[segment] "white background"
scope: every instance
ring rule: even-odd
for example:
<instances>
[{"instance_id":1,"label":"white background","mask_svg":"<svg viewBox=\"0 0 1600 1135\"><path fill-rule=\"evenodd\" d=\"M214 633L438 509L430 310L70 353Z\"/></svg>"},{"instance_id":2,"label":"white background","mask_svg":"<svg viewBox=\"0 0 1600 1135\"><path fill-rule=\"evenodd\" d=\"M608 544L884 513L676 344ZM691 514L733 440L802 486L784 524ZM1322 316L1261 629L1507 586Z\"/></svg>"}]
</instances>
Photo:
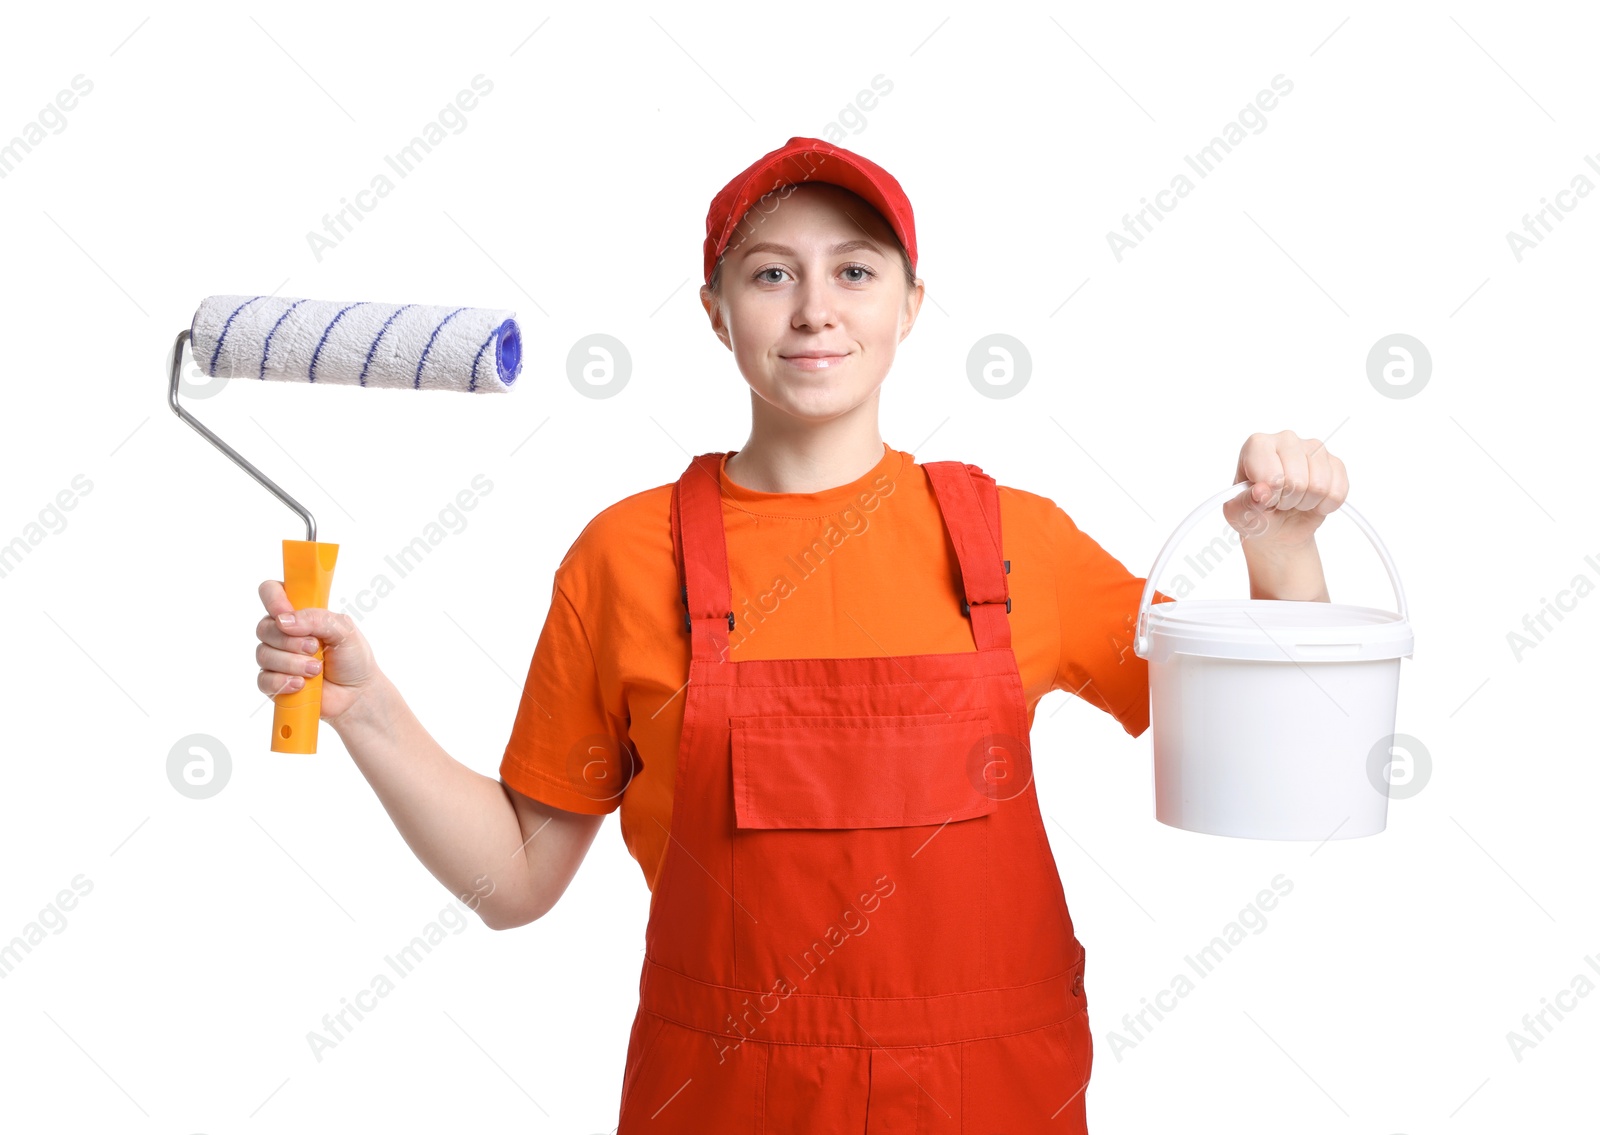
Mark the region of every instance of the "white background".
<instances>
[{"instance_id":1,"label":"white background","mask_svg":"<svg viewBox=\"0 0 1600 1135\"><path fill-rule=\"evenodd\" d=\"M280 540L304 536L296 518L167 410L166 354L205 295L241 293L515 308L525 331L527 368L511 395L476 398L238 383L188 408L306 503L340 553L333 595L350 596L481 472L493 493L361 623L385 669L451 755L494 777L560 557L589 517L623 496L676 479L692 454L743 444L749 392L697 303L705 209L714 191L762 152L843 121L842 143L893 171L914 201L928 301L883 390L883 437L923 461L957 457L1053 500L1138 575L1188 510L1230 482L1248 434L1285 429L1327 441L1407 584L1417 649L1403 664L1397 728L1426 745L1433 771L1379 837L1314 845L1221 839L1165 828L1152 818L1150 744L1066 692L1041 703L1034 741L1043 810L1087 962L1096 1061L1087 1106L1094 1131L1488 1132L1567 1129L1592 1110L1600 996L1588 996L1518 1061L1506 1036L1600 958L1595 892L1593 661L1600 600L1586 596L1520 661L1506 637L1579 575L1600 579L1592 468L1597 196L1585 198L1519 263L1505 239L1600 153L1595 24L1583 4L1130 7L590 6L134 8L91 4L8 16L0 93L0 140L18 132L81 73L94 88L0 183L6 365L0 542L23 536L80 473L92 486L0 583L5 630L5 790L0 800L0 944L23 932L81 874L93 888L0 983L0 1081L8 1128L182 1132L463 1129L590 1133L613 1127L649 895L610 818L568 893L544 920L499 934L474 921L444 942L321 1062L305 1038L453 900L411 854L330 728L316 756L271 755L253 654L259 580L280 577ZM305 239L479 73L494 84L466 121L320 261ZM1105 238L1281 73L1294 91L1120 263ZM1118 1060L1111 1035L1280 873L1294 890L1194 993ZM1394 607L1378 558L1338 514L1318 534L1334 600ZM968 349L994 331L1020 338L1033 360L1030 385L1010 399L983 398L967 380ZM230 783L209 800L187 799L167 781L169 750L191 733L213 736L231 755ZM626 390L594 400L568 382L567 351L594 331L620 338L633 360ZM1434 372L1415 397L1387 398L1367 378L1368 349L1395 331L1427 344ZM1245 595L1242 559L1199 594ZM879 74L893 85L869 112L847 109Z\"/></svg>"}]
</instances>

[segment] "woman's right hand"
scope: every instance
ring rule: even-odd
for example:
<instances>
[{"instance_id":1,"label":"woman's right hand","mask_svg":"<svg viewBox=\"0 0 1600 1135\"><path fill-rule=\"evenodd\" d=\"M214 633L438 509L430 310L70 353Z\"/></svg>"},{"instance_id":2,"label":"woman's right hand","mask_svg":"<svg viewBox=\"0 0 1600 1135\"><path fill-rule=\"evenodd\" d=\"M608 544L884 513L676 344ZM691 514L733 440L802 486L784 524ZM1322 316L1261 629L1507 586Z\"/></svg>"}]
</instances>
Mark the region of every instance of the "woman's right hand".
<instances>
[{"instance_id":1,"label":"woman's right hand","mask_svg":"<svg viewBox=\"0 0 1600 1135\"><path fill-rule=\"evenodd\" d=\"M317 666L315 651L324 646L320 718L334 724L371 685L378 673L370 646L350 616L320 608L294 609L280 580L262 581L258 592L267 614L256 624L256 636L260 641L254 654L261 669L257 681L259 691L270 696L299 690ZM283 626L279 616L293 614L293 625Z\"/></svg>"}]
</instances>

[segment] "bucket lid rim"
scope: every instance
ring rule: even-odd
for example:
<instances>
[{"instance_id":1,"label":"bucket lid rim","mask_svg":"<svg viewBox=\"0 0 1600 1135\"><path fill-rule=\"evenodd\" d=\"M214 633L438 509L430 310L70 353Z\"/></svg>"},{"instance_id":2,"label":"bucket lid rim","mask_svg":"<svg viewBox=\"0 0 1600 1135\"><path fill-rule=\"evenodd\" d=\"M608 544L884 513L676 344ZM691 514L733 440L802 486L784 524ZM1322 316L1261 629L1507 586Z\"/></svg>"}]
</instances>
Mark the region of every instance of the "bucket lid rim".
<instances>
[{"instance_id":1,"label":"bucket lid rim","mask_svg":"<svg viewBox=\"0 0 1600 1135\"><path fill-rule=\"evenodd\" d=\"M1220 599L1153 604L1146 627L1147 657L1179 653L1205 657L1280 660L1302 654L1302 647L1313 651L1337 645L1356 648L1349 660L1371 660L1412 656L1415 640L1411 624L1396 612L1350 604L1297 601ZM1246 611L1258 612L1246 619ZM1314 613L1318 619L1303 618Z\"/></svg>"},{"instance_id":2,"label":"bucket lid rim","mask_svg":"<svg viewBox=\"0 0 1600 1135\"><path fill-rule=\"evenodd\" d=\"M1233 624L1207 624L1206 615L1218 612L1233 614L1253 609L1269 617L1272 627L1292 627L1285 617L1302 613L1316 616L1304 625L1309 629L1330 629L1338 626L1337 616L1358 616L1360 621L1353 624L1353 629L1388 626L1410 626L1409 619L1392 610L1356 604L1293 600L1239 599L1215 599L1183 600L1153 604L1148 609L1148 625L1153 628L1158 624L1196 626Z\"/></svg>"}]
</instances>

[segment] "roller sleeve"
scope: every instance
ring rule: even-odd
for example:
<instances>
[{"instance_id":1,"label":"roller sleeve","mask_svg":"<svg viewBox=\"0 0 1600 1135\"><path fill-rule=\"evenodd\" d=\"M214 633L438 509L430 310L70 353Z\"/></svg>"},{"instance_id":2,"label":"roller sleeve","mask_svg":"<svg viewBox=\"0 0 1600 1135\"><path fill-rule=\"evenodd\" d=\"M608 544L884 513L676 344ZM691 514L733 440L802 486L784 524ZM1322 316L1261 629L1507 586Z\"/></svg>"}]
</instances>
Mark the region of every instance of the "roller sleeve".
<instances>
[{"instance_id":1,"label":"roller sleeve","mask_svg":"<svg viewBox=\"0 0 1600 1135\"><path fill-rule=\"evenodd\" d=\"M195 360L208 376L250 379L488 393L509 391L521 370L521 331L511 310L366 301L329 301L269 296L215 295L202 301L191 324L190 342Z\"/></svg>"}]
</instances>

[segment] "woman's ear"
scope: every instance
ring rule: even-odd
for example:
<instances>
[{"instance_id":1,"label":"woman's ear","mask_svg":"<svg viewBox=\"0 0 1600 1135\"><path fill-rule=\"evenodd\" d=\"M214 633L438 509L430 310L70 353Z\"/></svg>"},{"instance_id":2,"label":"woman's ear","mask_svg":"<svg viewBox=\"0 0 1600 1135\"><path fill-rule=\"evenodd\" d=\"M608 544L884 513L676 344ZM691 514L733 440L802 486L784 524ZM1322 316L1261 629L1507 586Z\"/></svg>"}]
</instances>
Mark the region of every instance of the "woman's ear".
<instances>
[{"instance_id":1,"label":"woman's ear","mask_svg":"<svg viewBox=\"0 0 1600 1135\"><path fill-rule=\"evenodd\" d=\"M903 342L904 338L908 336L917 318L925 293L924 281L919 277L912 288L908 292L902 313L901 326L898 342Z\"/></svg>"},{"instance_id":2,"label":"woman's ear","mask_svg":"<svg viewBox=\"0 0 1600 1135\"><path fill-rule=\"evenodd\" d=\"M727 349L732 350L731 340L726 325L725 310L719 297L712 290L709 285L703 285L700 290L700 298L710 320L713 331Z\"/></svg>"}]
</instances>

